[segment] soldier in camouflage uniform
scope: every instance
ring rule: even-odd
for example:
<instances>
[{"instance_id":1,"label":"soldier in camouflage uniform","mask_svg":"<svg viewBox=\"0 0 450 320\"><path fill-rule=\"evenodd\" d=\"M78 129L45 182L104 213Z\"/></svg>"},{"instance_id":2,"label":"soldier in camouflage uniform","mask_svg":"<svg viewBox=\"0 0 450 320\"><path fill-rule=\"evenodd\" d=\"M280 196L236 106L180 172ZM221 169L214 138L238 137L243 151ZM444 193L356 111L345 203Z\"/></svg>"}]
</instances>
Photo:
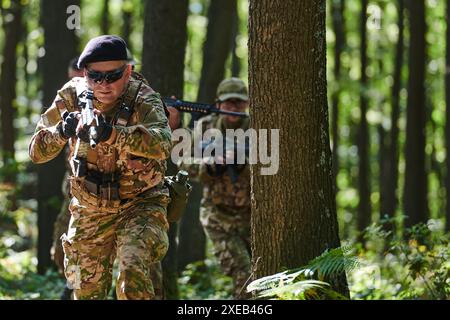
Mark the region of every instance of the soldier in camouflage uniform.
<instances>
[{"instance_id":1,"label":"soldier in camouflage uniform","mask_svg":"<svg viewBox=\"0 0 450 320\"><path fill-rule=\"evenodd\" d=\"M221 174L217 174L217 164L207 165L208 159L203 159L200 165L191 159L183 159L180 166L189 172L191 178L195 178L203 183L204 189L200 212L200 219L206 233L213 243L215 253L225 274L233 278L234 286L234 297L238 299L251 298L245 290L245 286L250 276L251 265L250 244L250 173L248 164L241 165L238 172L234 172L236 176L230 176L230 171L225 171ZM224 110L242 112L247 108L248 104L247 88L242 80L235 78L222 80L217 90L218 107ZM220 130L225 137L225 129L239 129L247 130L249 126L249 119L232 116L210 114L197 122L193 133L193 141L200 140L206 130L214 128ZM227 153L227 157L233 157L233 154Z\"/></svg>"},{"instance_id":2,"label":"soldier in camouflage uniform","mask_svg":"<svg viewBox=\"0 0 450 320\"><path fill-rule=\"evenodd\" d=\"M55 158L69 142L70 160L75 156L77 139L88 143L88 126L82 126L79 120L79 96L91 88L95 98L93 104L99 119L97 128L96 147L87 151L87 175L76 176L76 163L71 160L72 172L70 179L70 190L72 197L69 207L71 214L70 225L67 233L62 239L65 256L64 266L67 280L74 288L74 299L105 299L111 286L113 261L118 258L119 272L116 288L117 299L153 299L155 294L150 275L150 265L163 259L168 247L166 208L170 200L168 190L164 183L165 165L171 149L171 133L165 111L159 95L141 81L131 78L131 65L127 63L126 43L120 38L115 36L102 36L90 40L78 60L78 66L84 69L85 77L72 79L59 91L53 103L41 117L29 146L29 155L34 163L43 163ZM128 117L123 116L128 106L133 106ZM96 188L92 189L93 181Z\"/></svg>"}]
</instances>

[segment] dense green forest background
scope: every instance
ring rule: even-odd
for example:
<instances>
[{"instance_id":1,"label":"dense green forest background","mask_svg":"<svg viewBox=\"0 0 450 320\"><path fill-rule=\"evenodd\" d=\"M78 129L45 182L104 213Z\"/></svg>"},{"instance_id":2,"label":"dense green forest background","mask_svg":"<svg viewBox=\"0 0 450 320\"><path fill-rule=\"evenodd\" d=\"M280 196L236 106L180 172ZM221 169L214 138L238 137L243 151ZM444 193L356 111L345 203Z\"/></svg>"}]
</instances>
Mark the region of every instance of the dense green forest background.
<instances>
[{"instance_id":1,"label":"dense green forest background","mask_svg":"<svg viewBox=\"0 0 450 320\"><path fill-rule=\"evenodd\" d=\"M327 71L331 140L336 186L336 201L340 235L343 245L359 262L346 271L352 299L448 299L450 291L449 233L450 227L448 153L450 133L447 79L450 67L448 19L449 1L328 0L326 11ZM0 216L0 299L58 299L64 282L50 264L38 269L38 221L37 168L30 163L27 150L29 140L44 106L43 77L46 56L43 20L52 13L43 10L45 1L29 0L20 1L2 0L0 22L1 105ZM226 60L222 61L223 77L238 76L248 83L248 0L237 0L229 38L221 38L224 34L211 35L227 45L216 47L212 55L205 55L208 26L226 12L223 1L190 0L188 5L187 40L184 63L183 98L187 100L213 103L211 93L201 95L202 67L213 61L221 51L226 50ZM135 0L83 1L81 5L81 28L75 31L78 54L91 37L106 33L120 35L126 39L140 71L143 60L145 6L143 1ZM231 297L231 280L222 275L207 241L204 257L200 261L180 260L189 262L178 269L178 299L213 299ZM62 201L56 196L47 198L50 207L58 208ZM283 292L277 298L299 298L295 294ZM49 68L67 70L67 64L53 64ZM214 12L208 10L214 3L219 9ZM189 115L184 115L185 126L189 123ZM15 54L12 72L10 56Z\"/></svg>"}]
</instances>

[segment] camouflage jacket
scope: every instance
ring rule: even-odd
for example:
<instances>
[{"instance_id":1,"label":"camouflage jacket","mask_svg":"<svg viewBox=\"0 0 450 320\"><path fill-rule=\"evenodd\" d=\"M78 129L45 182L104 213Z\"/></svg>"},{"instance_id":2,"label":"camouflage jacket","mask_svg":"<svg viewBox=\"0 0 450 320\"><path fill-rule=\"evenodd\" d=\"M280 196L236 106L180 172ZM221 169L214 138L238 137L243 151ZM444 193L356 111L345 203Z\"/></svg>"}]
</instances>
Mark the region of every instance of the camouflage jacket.
<instances>
[{"instance_id":1,"label":"camouflage jacket","mask_svg":"<svg viewBox=\"0 0 450 320\"><path fill-rule=\"evenodd\" d=\"M189 172L190 177L203 183L204 188L203 193L203 204L211 204L216 206L223 210L232 212L237 211L245 211L250 210L250 169L248 164L244 165L242 170L236 175L236 181L233 182L231 177L227 171L218 176L212 175L208 172L207 165L203 163L199 164L198 159L192 158L183 158L178 164L180 168ZM192 135L192 141L200 141L203 134L207 129L219 129L225 136L226 129L230 129L223 120L223 117L212 114L202 118L197 122ZM248 129L249 125L249 119L245 118L240 126L244 131Z\"/></svg>"},{"instance_id":2,"label":"camouflage jacket","mask_svg":"<svg viewBox=\"0 0 450 320\"><path fill-rule=\"evenodd\" d=\"M140 88L135 102L133 112L126 127L114 124L117 134L115 141L111 145L104 143L99 143L95 149L89 149L87 158L88 170L93 170L104 173L120 173L119 188L120 199L128 199L148 190L154 190L155 195L162 192L167 159L170 155L171 147L171 131L168 125L168 121L159 94L154 92L149 86L143 84ZM59 134L58 127L62 125L62 114L66 111L76 111L80 109L77 105L77 86L86 86L85 78L74 78L63 86L50 107L41 116L29 145L29 155L34 163L44 163L56 157L63 149L66 143L69 142L69 160L73 157L77 138L65 139ZM133 92L132 87L136 93L140 81L131 78L127 87L116 106L104 114L107 121L111 121L120 108L120 102ZM72 167L71 186L71 193L78 198L88 191L82 187L82 178L77 178L73 176L74 171ZM94 99L94 107L99 107L99 102ZM91 201L96 201L91 197Z\"/></svg>"}]
</instances>

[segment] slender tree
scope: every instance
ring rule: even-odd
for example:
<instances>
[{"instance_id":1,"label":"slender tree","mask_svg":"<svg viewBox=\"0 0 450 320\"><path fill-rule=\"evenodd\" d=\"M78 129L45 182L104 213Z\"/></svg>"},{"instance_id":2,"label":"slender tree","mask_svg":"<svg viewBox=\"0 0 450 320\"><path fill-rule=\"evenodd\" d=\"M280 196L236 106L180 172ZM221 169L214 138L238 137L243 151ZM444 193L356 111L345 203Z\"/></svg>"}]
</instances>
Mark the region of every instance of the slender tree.
<instances>
[{"instance_id":1,"label":"slender tree","mask_svg":"<svg viewBox=\"0 0 450 320\"><path fill-rule=\"evenodd\" d=\"M275 145L279 155L279 171L272 175L262 175L260 170L264 167L261 163L251 166L252 234L253 271L256 278L279 272L285 268L295 268L303 265L326 250L340 246L333 184L327 103L325 21L325 0L250 0L249 15L249 81L251 113L251 128L258 129L279 128L279 145ZM341 275L332 281L333 288L348 295L345 275Z\"/></svg>"},{"instance_id":2,"label":"slender tree","mask_svg":"<svg viewBox=\"0 0 450 320\"><path fill-rule=\"evenodd\" d=\"M391 127L386 144L386 159L384 169L381 173L382 187L380 191L380 213L382 217L385 215L390 218L394 217L396 211L398 200L396 194L398 183L399 170L398 172L399 156L398 143L399 129L398 124L400 113L400 91L402 82L401 79L401 72L403 64L404 38L404 0L398 0L398 37L395 50L395 62L393 76L393 84L391 94ZM393 225L387 224L388 229L392 229Z\"/></svg>"},{"instance_id":3,"label":"slender tree","mask_svg":"<svg viewBox=\"0 0 450 320\"><path fill-rule=\"evenodd\" d=\"M213 102L215 98L216 88L224 76L225 70L225 63L230 54L233 25L233 21L236 14L237 7L236 0L211 0L208 12L208 25L206 38L203 49L203 61L199 89L197 97L198 101L209 102Z\"/></svg>"},{"instance_id":4,"label":"slender tree","mask_svg":"<svg viewBox=\"0 0 450 320\"><path fill-rule=\"evenodd\" d=\"M142 73L149 80L150 84L153 88L164 96L169 96L174 95L180 98L183 96L184 70L184 63L185 51L187 40L187 24L188 0L168 0L166 1L148 0L145 7L144 30L142 64ZM171 299L178 299L177 277L178 273L177 264L177 243L178 227L176 223L170 225L169 236L170 243L168 253L163 261L163 266L164 286L166 298ZM176 168L171 162L169 166L168 174L175 174Z\"/></svg>"},{"instance_id":5,"label":"slender tree","mask_svg":"<svg viewBox=\"0 0 450 320\"><path fill-rule=\"evenodd\" d=\"M101 30L102 34L108 34L109 32L110 25L109 18L109 0L103 0L103 3L101 15Z\"/></svg>"},{"instance_id":6,"label":"slender tree","mask_svg":"<svg viewBox=\"0 0 450 320\"><path fill-rule=\"evenodd\" d=\"M230 41L231 40L231 73L233 77L238 77L240 76L241 64L239 56L237 54L238 39L240 27L240 23L239 10L236 8L235 14L233 15L232 34Z\"/></svg>"},{"instance_id":7,"label":"slender tree","mask_svg":"<svg viewBox=\"0 0 450 320\"><path fill-rule=\"evenodd\" d=\"M362 0L361 3L360 30L361 39L360 52L361 67L360 92L360 122L357 141L359 162L358 181L359 198L357 226L359 231L363 230L369 225L371 218L370 179L369 150L370 140L366 115L368 107L367 90L368 80L366 71L367 65L367 30L366 26L367 22L367 0Z\"/></svg>"},{"instance_id":8,"label":"slender tree","mask_svg":"<svg viewBox=\"0 0 450 320\"><path fill-rule=\"evenodd\" d=\"M56 95L57 90L67 81L67 67L69 62L77 53L78 42L74 30L68 28L67 21L70 17L66 12L68 7L72 5L76 5L80 6L80 0L61 0L57 1L45 0L41 0L41 22L44 32L44 41L45 55L42 60L43 107L42 112L44 112L51 104ZM38 205L38 273L43 274L51 264L50 255L50 249L52 242L53 227L56 217L59 212L63 197L61 189L61 184L65 169L64 156L63 151L58 157L48 163L37 166L38 176L38 191L37 195Z\"/></svg>"},{"instance_id":9,"label":"slender tree","mask_svg":"<svg viewBox=\"0 0 450 320\"><path fill-rule=\"evenodd\" d=\"M130 38L132 30L133 5L131 0L123 0L122 3L122 18L123 22L122 31L122 37L125 41L130 51L132 51L132 48Z\"/></svg>"},{"instance_id":10,"label":"slender tree","mask_svg":"<svg viewBox=\"0 0 450 320\"><path fill-rule=\"evenodd\" d=\"M208 22L206 38L203 47L203 58L201 75L197 99L198 101L211 103L215 100L217 86L224 77L226 60L229 56L232 45L233 27L233 20L236 15L237 5L236 0L211 0L208 10ZM179 270L182 271L187 264L204 259L206 240L204 232L199 220L199 215L200 201L202 197L202 187L200 183L194 182L192 184L193 189L190 195L188 205L180 224L180 243ZM199 119L200 115L193 114L189 125L192 129L195 121Z\"/></svg>"},{"instance_id":11,"label":"slender tree","mask_svg":"<svg viewBox=\"0 0 450 320\"><path fill-rule=\"evenodd\" d=\"M424 86L425 76L426 43L425 40L426 26L425 19L425 7L424 0L415 0L408 3L410 27L409 66L407 109L406 140L405 145L405 176L404 195L403 199L404 203L404 212L407 217L405 222L407 226L411 226L420 222L426 222L428 214L427 195L427 179L425 167L425 121L426 117L425 102L425 90Z\"/></svg>"},{"instance_id":12,"label":"slender tree","mask_svg":"<svg viewBox=\"0 0 450 320\"><path fill-rule=\"evenodd\" d=\"M334 81L339 86L341 75L341 56L345 46L346 41L345 34L345 25L344 16L345 0L333 0L332 3L331 10L332 22L335 35L334 58ZM338 146L339 140L338 124L339 122L339 98L341 89L337 88L332 94L332 134L333 140L332 159L334 178L335 182L336 180L339 168ZM337 189L337 183L335 184Z\"/></svg>"},{"instance_id":13,"label":"slender tree","mask_svg":"<svg viewBox=\"0 0 450 320\"><path fill-rule=\"evenodd\" d=\"M16 89L17 47L21 39L22 23L22 14L23 8L20 1L13 1L8 9L3 8L1 11L3 20L3 27L5 31L5 43L3 49L3 60L1 65L0 86L1 129L2 139L2 155L4 174L4 178L5 182L14 183L16 180L16 173L14 168L15 158L15 150L14 146L15 138L15 130L13 122L16 112L15 102L16 96ZM8 19L4 17L12 17Z\"/></svg>"}]
</instances>

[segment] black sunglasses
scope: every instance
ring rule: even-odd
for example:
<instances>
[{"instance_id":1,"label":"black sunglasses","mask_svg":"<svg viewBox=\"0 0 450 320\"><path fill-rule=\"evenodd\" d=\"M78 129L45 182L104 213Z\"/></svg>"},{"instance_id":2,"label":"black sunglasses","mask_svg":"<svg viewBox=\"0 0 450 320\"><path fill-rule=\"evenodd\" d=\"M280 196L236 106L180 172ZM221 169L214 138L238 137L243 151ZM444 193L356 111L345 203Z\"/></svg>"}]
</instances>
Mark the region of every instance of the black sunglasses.
<instances>
[{"instance_id":1,"label":"black sunglasses","mask_svg":"<svg viewBox=\"0 0 450 320\"><path fill-rule=\"evenodd\" d=\"M109 84L114 82L122 78L124 72L127 66L127 65L122 66L122 67L112 71L105 72L101 72L89 70L87 70L87 74L88 78L92 80L98 84L101 84L104 80Z\"/></svg>"}]
</instances>

